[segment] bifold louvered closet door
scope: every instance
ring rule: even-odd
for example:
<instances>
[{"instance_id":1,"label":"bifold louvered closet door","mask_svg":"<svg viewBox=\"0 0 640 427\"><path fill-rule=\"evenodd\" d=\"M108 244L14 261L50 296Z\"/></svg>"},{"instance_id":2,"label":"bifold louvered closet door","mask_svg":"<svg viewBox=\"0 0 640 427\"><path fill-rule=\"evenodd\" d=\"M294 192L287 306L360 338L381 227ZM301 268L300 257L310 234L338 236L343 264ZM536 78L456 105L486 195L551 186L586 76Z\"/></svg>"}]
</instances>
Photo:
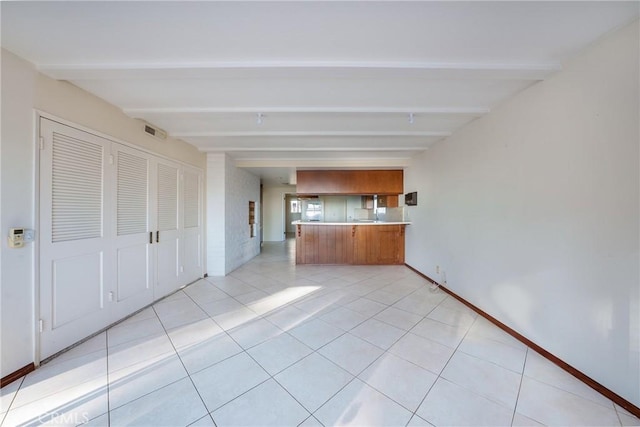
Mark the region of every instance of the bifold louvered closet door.
<instances>
[{"instance_id":1,"label":"bifold louvered closet door","mask_svg":"<svg viewBox=\"0 0 640 427\"><path fill-rule=\"evenodd\" d=\"M198 170L194 168L184 167L183 172L182 188L183 194L183 240L183 272L185 279L189 282L193 281L202 276L203 272L202 235L202 208L203 182L202 173Z\"/></svg>"},{"instance_id":2,"label":"bifold louvered closet door","mask_svg":"<svg viewBox=\"0 0 640 427\"><path fill-rule=\"evenodd\" d=\"M107 214L112 188L106 184L108 177L111 142L93 135L47 120L41 119L40 179L40 225L39 229L40 255L40 303L41 355L46 358L110 323L109 283L113 281L113 258L110 253L110 242L111 216Z\"/></svg>"},{"instance_id":3,"label":"bifold louvered closet door","mask_svg":"<svg viewBox=\"0 0 640 427\"><path fill-rule=\"evenodd\" d=\"M202 175L200 171L94 135L45 118L41 118L40 183L40 287L40 357L46 358L188 283L202 276L202 232L201 221Z\"/></svg>"},{"instance_id":4,"label":"bifold louvered closet door","mask_svg":"<svg viewBox=\"0 0 640 427\"><path fill-rule=\"evenodd\" d=\"M153 228L151 175L152 176L153 157L146 153L118 144L113 144L114 172L112 176L111 186L115 189L110 211L114 218L113 237L115 262L114 305L115 316L123 317L131 312L152 302L154 298L153 273L154 256L152 243L150 238Z\"/></svg>"},{"instance_id":5,"label":"bifold louvered closet door","mask_svg":"<svg viewBox=\"0 0 640 427\"><path fill-rule=\"evenodd\" d=\"M159 161L157 165L156 181L157 207L157 224L155 238L158 265L157 270L158 277L157 286L160 292L166 294L178 286L180 279L181 258L180 247L181 242L179 224L180 212L179 193L180 169L178 165L167 161Z\"/></svg>"}]
</instances>

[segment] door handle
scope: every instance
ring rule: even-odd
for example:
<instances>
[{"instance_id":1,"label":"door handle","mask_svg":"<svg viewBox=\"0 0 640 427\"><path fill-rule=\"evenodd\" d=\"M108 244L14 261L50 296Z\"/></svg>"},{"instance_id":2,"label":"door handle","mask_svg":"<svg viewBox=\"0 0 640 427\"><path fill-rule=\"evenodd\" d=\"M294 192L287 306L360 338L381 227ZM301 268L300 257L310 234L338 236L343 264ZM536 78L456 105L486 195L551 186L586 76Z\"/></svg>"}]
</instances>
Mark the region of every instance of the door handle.
<instances>
[{"instance_id":1,"label":"door handle","mask_svg":"<svg viewBox=\"0 0 640 427\"><path fill-rule=\"evenodd\" d=\"M159 231L156 231L156 243L159 243Z\"/></svg>"},{"instance_id":2,"label":"door handle","mask_svg":"<svg viewBox=\"0 0 640 427\"><path fill-rule=\"evenodd\" d=\"M153 233L151 230L149 233L149 244L153 244Z\"/></svg>"}]
</instances>

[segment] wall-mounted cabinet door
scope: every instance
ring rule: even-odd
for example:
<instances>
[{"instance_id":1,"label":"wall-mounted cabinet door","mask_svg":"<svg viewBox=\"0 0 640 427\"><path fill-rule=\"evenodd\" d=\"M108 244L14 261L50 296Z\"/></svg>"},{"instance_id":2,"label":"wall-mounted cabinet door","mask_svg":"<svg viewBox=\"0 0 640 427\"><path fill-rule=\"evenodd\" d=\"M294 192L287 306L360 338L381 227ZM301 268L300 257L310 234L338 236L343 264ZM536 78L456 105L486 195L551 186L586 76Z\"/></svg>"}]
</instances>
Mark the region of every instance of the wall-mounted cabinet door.
<instances>
[{"instance_id":1,"label":"wall-mounted cabinet door","mask_svg":"<svg viewBox=\"0 0 640 427\"><path fill-rule=\"evenodd\" d=\"M309 170L309 171L297 171L297 183L296 190L298 194L348 194L353 195L380 194L397 195L403 193L403 170Z\"/></svg>"}]
</instances>

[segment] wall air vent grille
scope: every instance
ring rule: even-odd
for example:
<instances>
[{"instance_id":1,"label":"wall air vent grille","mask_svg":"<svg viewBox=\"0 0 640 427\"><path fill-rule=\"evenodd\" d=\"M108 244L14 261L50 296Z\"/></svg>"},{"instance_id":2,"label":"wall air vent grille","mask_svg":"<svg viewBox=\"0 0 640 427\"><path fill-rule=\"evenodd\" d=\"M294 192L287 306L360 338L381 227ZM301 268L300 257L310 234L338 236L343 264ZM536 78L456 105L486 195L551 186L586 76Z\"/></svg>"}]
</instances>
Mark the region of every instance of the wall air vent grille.
<instances>
[{"instance_id":1,"label":"wall air vent grille","mask_svg":"<svg viewBox=\"0 0 640 427\"><path fill-rule=\"evenodd\" d=\"M167 135L168 134L164 131L160 129L154 127L148 124L144 124L144 132L156 138L162 139L166 139Z\"/></svg>"}]
</instances>

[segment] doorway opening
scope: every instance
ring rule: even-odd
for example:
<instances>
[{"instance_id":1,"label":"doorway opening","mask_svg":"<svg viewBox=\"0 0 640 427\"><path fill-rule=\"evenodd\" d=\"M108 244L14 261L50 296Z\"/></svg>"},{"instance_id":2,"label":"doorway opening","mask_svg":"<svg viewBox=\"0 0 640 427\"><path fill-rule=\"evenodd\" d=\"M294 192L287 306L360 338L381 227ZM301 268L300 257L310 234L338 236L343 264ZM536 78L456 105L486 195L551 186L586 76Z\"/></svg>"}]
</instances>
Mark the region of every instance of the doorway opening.
<instances>
[{"instance_id":1,"label":"doorway opening","mask_svg":"<svg viewBox=\"0 0 640 427\"><path fill-rule=\"evenodd\" d=\"M292 224L292 222L301 219L302 211L302 202L295 193L286 193L284 200L284 210L285 214L283 227L285 240L295 238L295 225Z\"/></svg>"}]
</instances>

